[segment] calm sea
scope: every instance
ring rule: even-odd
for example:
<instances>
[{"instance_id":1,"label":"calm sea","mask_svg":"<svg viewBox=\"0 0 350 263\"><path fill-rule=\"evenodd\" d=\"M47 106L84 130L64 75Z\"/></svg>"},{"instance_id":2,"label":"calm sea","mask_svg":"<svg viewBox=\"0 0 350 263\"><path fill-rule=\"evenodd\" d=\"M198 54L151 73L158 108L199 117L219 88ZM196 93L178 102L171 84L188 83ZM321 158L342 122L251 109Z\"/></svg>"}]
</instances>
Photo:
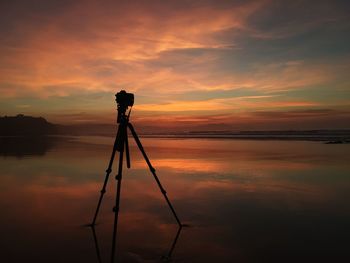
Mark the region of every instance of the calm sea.
<instances>
[{"instance_id":1,"label":"calm sea","mask_svg":"<svg viewBox=\"0 0 350 263\"><path fill-rule=\"evenodd\" d=\"M301 141L209 139L141 138L149 157L181 220L189 226L182 228L174 245L178 229L177 224L135 144L130 141L131 169L126 169L123 177L117 241L117 255L119 262L191 262L314 262L322 261L335 262L350 262L350 144L325 144L321 142ZM103 137L71 137L65 138L7 139L0 150L0 262L100 262L110 262L112 233L114 214L116 160L94 234L91 229L83 225L90 223L97 203L112 148L113 138Z\"/></svg>"}]
</instances>

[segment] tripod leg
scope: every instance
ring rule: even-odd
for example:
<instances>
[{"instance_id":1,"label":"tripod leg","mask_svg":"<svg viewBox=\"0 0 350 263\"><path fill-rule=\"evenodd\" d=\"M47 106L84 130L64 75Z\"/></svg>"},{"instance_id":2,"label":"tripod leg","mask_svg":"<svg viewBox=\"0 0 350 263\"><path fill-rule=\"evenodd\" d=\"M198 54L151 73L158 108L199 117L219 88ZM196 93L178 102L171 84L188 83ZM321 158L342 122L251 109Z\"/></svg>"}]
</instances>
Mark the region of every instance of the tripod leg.
<instances>
[{"instance_id":1,"label":"tripod leg","mask_svg":"<svg viewBox=\"0 0 350 263\"><path fill-rule=\"evenodd\" d=\"M106 171L106 174L102 189L101 188L100 194L101 192L98 203L94 216L93 220L91 225L94 226L96 222L96 220L100 207L103 197L106 191L106 187L109 177L110 174L112 170L113 161L115 156L117 141L118 136L116 136L114 144L113 149L109 163L108 167ZM118 132L119 134L119 129Z\"/></svg>"},{"instance_id":2,"label":"tripod leg","mask_svg":"<svg viewBox=\"0 0 350 263\"><path fill-rule=\"evenodd\" d=\"M162 193L168 204L168 205L172 212L179 226L181 227L182 225L171 203L167 196L165 189L162 186L156 174L155 169L150 162L149 159L146 154L139 138L131 123L128 123L128 126L143 156L145 160L159 187Z\"/></svg>"},{"instance_id":3,"label":"tripod leg","mask_svg":"<svg viewBox=\"0 0 350 263\"><path fill-rule=\"evenodd\" d=\"M127 168L130 168L131 167L130 156L129 150L128 137L127 130L126 128L125 137L125 148L126 158Z\"/></svg>"},{"instance_id":4,"label":"tripod leg","mask_svg":"<svg viewBox=\"0 0 350 263\"><path fill-rule=\"evenodd\" d=\"M118 222L119 208L120 198L121 188L122 176L123 164L124 144L126 142L121 141L120 144L121 147L119 155L118 173L116 177L115 178L117 181L117 189L115 206L113 210L115 214L114 223L113 234L112 243L112 247L111 262L114 263L116 244L117 230ZM124 126L123 130L124 128L126 133L127 126ZM126 138L122 137L121 138L125 140L125 139Z\"/></svg>"}]
</instances>

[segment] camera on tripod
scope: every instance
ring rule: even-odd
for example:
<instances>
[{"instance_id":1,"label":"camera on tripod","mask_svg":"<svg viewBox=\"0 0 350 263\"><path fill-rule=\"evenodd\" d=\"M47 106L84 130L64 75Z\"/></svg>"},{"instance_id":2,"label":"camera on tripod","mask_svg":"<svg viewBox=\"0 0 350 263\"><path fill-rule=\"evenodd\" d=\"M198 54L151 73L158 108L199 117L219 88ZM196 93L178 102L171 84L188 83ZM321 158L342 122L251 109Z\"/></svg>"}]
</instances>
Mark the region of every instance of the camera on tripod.
<instances>
[{"instance_id":1,"label":"camera on tripod","mask_svg":"<svg viewBox=\"0 0 350 263\"><path fill-rule=\"evenodd\" d=\"M124 90L122 90L116 94L116 101L118 105L126 107L126 108L130 106L131 107L133 106L134 102L134 94L130 93L128 93Z\"/></svg>"},{"instance_id":2,"label":"camera on tripod","mask_svg":"<svg viewBox=\"0 0 350 263\"><path fill-rule=\"evenodd\" d=\"M134 94L130 93L128 93L124 90L122 90L116 94L116 98L118 113L117 122L120 123L121 119L121 118L125 116L125 113L128 107L132 107L134 103Z\"/></svg>"},{"instance_id":3,"label":"camera on tripod","mask_svg":"<svg viewBox=\"0 0 350 263\"><path fill-rule=\"evenodd\" d=\"M119 152L119 156L118 171L115 177L117 181L117 186L115 206L112 211L115 212L112 245L111 262L114 262L115 254L119 209L123 165L123 157L125 153L127 168L131 168L130 161L128 135L128 129L129 129L151 172L159 188L165 199L177 222L180 228L183 226L180 221L169 199L165 190L162 186L160 181L156 174L156 170L152 165L133 126L129 121L131 110L126 114L126 110L134 105L134 96L132 93L128 93L124 90L122 90L116 94L116 98L118 114L118 118L117 122L119 123L111 157L109 162L103 186L100 192L100 196L92 222L89 226L93 227L96 225L96 221L103 197L106 191L107 182L111 172L116 152Z\"/></svg>"}]
</instances>

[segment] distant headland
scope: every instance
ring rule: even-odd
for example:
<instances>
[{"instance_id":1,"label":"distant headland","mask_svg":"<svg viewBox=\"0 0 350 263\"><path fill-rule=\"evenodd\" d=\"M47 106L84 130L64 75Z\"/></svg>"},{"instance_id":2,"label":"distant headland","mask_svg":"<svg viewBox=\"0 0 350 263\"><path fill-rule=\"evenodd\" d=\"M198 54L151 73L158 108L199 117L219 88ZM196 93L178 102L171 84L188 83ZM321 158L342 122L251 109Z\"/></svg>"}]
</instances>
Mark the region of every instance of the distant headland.
<instances>
[{"instance_id":1,"label":"distant headland","mask_svg":"<svg viewBox=\"0 0 350 263\"><path fill-rule=\"evenodd\" d=\"M83 124L69 125L55 124L48 121L45 118L41 117L26 116L22 114L19 114L15 116L6 116L0 117L0 136L34 136L57 135L74 135L72 136L87 135L114 136L116 131L116 125L104 124Z\"/></svg>"},{"instance_id":2,"label":"distant headland","mask_svg":"<svg viewBox=\"0 0 350 263\"><path fill-rule=\"evenodd\" d=\"M16 116L8 116L0 117L0 136L8 136L31 135L45 135L57 133L56 127L54 124L50 123L45 119L41 117L24 116L23 114L19 114Z\"/></svg>"}]
</instances>

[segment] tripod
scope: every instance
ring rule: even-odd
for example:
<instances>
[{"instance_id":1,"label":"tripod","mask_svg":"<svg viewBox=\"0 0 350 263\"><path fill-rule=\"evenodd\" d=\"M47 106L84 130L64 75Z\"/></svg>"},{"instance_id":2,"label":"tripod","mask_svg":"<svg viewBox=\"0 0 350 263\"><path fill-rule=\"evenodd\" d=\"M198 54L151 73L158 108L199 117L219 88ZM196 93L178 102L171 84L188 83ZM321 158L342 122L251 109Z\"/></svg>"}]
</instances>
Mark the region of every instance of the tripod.
<instances>
[{"instance_id":1,"label":"tripod","mask_svg":"<svg viewBox=\"0 0 350 263\"><path fill-rule=\"evenodd\" d=\"M183 227L170 201L167 196L166 192L156 174L156 172L149 159L133 126L129 121L131 110L126 114L128 107L133 105L133 94L122 91L116 95L118 107L118 120L119 125L116 137L115 138L113 149L104 180L97 206L91 226L95 226L98 214L106 188L110 174L112 171L113 162L117 151L119 152L118 172L115 178L117 181L117 187L115 205L113 211L115 214L113 232L112 245L111 262L114 262L116 242L119 208L121 188L123 165L123 157L125 151L127 168L130 168L130 158L129 151L128 134L127 130L129 129L151 172L157 184L176 220L179 226ZM132 95L132 102L124 101L127 98L124 94L128 95ZM119 95L123 92L124 98Z\"/></svg>"}]
</instances>

